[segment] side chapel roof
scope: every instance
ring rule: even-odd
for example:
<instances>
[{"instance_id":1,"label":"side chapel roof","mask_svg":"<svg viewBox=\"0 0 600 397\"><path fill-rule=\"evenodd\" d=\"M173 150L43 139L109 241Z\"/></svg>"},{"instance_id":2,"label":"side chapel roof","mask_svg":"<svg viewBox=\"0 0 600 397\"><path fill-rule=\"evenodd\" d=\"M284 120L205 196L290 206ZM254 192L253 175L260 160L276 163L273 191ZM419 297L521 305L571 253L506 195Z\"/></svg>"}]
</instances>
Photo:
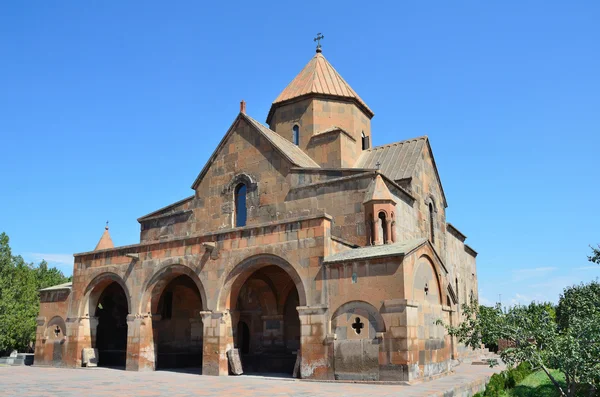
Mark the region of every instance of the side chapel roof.
<instances>
[{"instance_id":1,"label":"side chapel roof","mask_svg":"<svg viewBox=\"0 0 600 397\"><path fill-rule=\"evenodd\" d=\"M430 145L427 135L415 138L409 139L367 149L362 152L354 168L375 169L379 167L380 172L393 181L397 181L413 177L424 147L427 147L431 155L434 169L441 191L445 207L446 205L446 199Z\"/></svg>"}]
</instances>

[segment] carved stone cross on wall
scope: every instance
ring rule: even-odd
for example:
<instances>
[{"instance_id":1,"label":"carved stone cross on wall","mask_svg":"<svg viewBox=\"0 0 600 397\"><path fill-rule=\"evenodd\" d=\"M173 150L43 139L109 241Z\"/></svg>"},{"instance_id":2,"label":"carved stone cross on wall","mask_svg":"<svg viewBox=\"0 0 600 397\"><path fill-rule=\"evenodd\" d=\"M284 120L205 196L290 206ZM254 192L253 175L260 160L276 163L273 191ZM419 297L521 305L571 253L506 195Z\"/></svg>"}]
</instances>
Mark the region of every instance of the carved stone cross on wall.
<instances>
[{"instance_id":1,"label":"carved stone cross on wall","mask_svg":"<svg viewBox=\"0 0 600 397\"><path fill-rule=\"evenodd\" d=\"M57 325L54 331L54 332L56 336L57 338L59 334L60 334L61 330L58 325Z\"/></svg>"},{"instance_id":2,"label":"carved stone cross on wall","mask_svg":"<svg viewBox=\"0 0 600 397\"><path fill-rule=\"evenodd\" d=\"M356 333L356 334L360 334L361 332L361 330L364 326L359 317L356 317L355 321L352 325L352 327Z\"/></svg>"}]
</instances>

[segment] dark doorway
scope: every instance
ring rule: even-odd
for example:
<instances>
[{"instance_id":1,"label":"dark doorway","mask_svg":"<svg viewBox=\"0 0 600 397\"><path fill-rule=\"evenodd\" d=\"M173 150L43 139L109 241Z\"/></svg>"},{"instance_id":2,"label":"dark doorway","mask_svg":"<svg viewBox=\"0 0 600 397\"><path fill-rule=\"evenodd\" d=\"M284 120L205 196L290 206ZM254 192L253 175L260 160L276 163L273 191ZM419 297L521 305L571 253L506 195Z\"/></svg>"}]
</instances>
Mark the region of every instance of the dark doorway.
<instances>
[{"instance_id":1,"label":"dark doorway","mask_svg":"<svg viewBox=\"0 0 600 397\"><path fill-rule=\"evenodd\" d=\"M202 301L198 288L192 279L186 275L181 275L171 280L163 290L158 303L157 313L154 317L153 326L153 331L156 349L156 369L194 369L190 372L201 372L202 364L202 354L204 329L200 313L202 309Z\"/></svg>"},{"instance_id":2,"label":"dark doorway","mask_svg":"<svg viewBox=\"0 0 600 397\"><path fill-rule=\"evenodd\" d=\"M237 337L238 344L237 346L241 354L248 354L250 347L250 333L248 325L243 321L238 322Z\"/></svg>"},{"instance_id":3,"label":"dark doorway","mask_svg":"<svg viewBox=\"0 0 600 397\"><path fill-rule=\"evenodd\" d=\"M234 341L239 351L244 373L249 374L265 374L288 377L292 376L297 355L300 345L300 322L297 308L299 304L298 292L292 279L284 270L277 266L271 265L262 268L252 273L239 290L234 310L239 314L237 324L232 324L235 330Z\"/></svg>"},{"instance_id":4,"label":"dark doorway","mask_svg":"<svg viewBox=\"0 0 600 397\"><path fill-rule=\"evenodd\" d=\"M98 365L106 367L125 367L126 363L127 345L127 323L128 307L127 298L123 289L118 283L114 282L106 287L100 296L95 313L98 323L96 331L95 346L98 350Z\"/></svg>"}]
</instances>

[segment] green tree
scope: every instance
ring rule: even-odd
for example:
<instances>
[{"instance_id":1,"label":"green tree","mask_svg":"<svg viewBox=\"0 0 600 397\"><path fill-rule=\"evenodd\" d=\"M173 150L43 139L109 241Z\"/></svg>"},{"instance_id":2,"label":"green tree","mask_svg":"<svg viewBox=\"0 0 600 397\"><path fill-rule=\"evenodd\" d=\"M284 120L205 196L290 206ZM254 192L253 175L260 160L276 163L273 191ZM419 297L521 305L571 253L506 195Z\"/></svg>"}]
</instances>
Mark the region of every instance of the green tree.
<instances>
[{"instance_id":1,"label":"green tree","mask_svg":"<svg viewBox=\"0 0 600 397\"><path fill-rule=\"evenodd\" d=\"M495 338L508 340L510 347L500 353L501 359L511 367L521 362L528 362L535 368L542 369L562 396L575 396L578 386L586 386L591 393L597 388L600 374L600 299L598 282L566 288L561 298L556 311L551 303L532 303L527 306L514 306L504 313L498 310L495 317L487 316L474 300L463 308L464 321L457 327L446 326L450 334L457 337L460 342L477 350L485 338ZM566 387L562 386L551 374L550 368L558 370L564 374L566 379Z\"/></svg>"},{"instance_id":2,"label":"green tree","mask_svg":"<svg viewBox=\"0 0 600 397\"><path fill-rule=\"evenodd\" d=\"M600 264L600 244L597 247L597 248L589 246L592 250L592 255L588 256L588 260L591 262L598 264Z\"/></svg>"},{"instance_id":3,"label":"green tree","mask_svg":"<svg viewBox=\"0 0 600 397\"><path fill-rule=\"evenodd\" d=\"M0 354L5 353L13 349L22 350L26 349L35 338L36 318L39 312L39 289L66 282L68 280L58 269L50 268L44 260L37 268L33 264L25 262L21 256L13 256L10 248L8 236L4 233L0 233Z\"/></svg>"}]
</instances>

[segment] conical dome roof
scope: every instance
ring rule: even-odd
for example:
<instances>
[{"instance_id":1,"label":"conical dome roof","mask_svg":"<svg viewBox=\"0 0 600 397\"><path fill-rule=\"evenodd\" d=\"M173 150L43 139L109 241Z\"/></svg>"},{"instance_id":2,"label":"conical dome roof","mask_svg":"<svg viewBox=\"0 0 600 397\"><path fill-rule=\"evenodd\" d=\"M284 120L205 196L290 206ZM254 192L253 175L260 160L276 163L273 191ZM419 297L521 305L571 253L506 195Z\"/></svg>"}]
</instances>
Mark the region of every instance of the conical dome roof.
<instances>
[{"instance_id":1,"label":"conical dome roof","mask_svg":"<svg viewBox=\"0 0 600 397\"><path fill-rule=\"evenodd\" d=\"M275 100L271 109L271 114L275 105L297 98L312 94L333 96L351 99L357 103L369 117L373 117L374 113L325 58L322 53L318 52L314 56L302 70L279 95Z\"/></svg>"},{"instance_id":2,"label":"conical dome roof","mask_svg":"<svg viewBox=\"0 0 600 397\"><path fill-rule=\"evenodd\" d=\"M106 225L105 230L100 239L94 250L95 251L107 249L114 248L114 245L110 235L108 225L107 227Z\"/></svg>"}]
</instances>

